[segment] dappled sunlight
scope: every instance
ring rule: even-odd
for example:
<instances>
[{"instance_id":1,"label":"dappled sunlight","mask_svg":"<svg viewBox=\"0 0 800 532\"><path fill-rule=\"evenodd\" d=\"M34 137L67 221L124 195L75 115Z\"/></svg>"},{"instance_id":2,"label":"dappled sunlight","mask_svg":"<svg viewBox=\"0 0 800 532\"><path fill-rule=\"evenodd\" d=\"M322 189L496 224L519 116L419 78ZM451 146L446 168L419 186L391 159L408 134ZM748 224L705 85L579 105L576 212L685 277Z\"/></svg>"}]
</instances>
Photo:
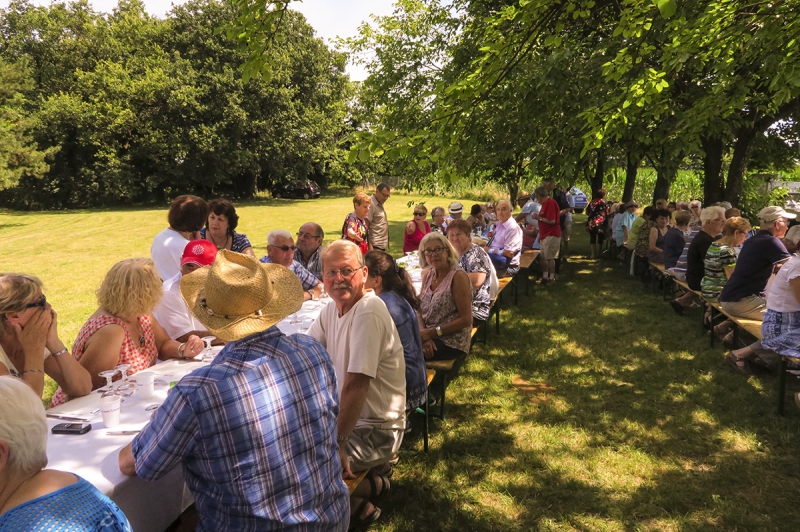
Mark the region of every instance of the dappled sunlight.
<instances>
[{"instance_id":1,"label":"dappled sunlight","mask_svg":"<svg viewBox=\"0 0 800 532\"><path fill-rule=\"evenodd\" d=\"M626 316L630 315L630 309L626 308L617 308L605 307L600 310L600 314L604 316Z\"/></svg>"},{"instance_id":2,"label":"dappled sunlight","mask_svg":"<svg viewBox=\"0 0 800 532\"><path fill-rule=\"evenodd\" d=\"M755 435L751 433L743 433L734 429L722 429L717 435L723 446L724 450L739 453L763 453L764 450Z\"/></svg>"}]
</instances>

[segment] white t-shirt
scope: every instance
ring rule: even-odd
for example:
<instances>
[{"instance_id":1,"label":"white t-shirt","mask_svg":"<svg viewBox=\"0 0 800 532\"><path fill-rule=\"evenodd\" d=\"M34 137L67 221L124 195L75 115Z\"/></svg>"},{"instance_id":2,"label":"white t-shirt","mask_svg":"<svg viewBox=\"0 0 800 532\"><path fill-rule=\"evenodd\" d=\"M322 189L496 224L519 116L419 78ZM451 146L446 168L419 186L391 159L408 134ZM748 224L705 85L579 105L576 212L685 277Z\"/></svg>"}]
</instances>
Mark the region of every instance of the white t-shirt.
<instances>
[{"instance_id":1,"label":"white t-shirt","mask_svg":"<svg viewBox=\"0 0 800 532\"><path fill-rule=\"evenodd\" d=\"M161 279L166 280L180 273L180 263L184 249L189 240L185 239L180 233L171 229L165 229L156 236L151 246L151 258L153 261Z\"/></svg>"},{"instance_id":2,"label":"white t-shirt","mask_svg":"<svg viewBox=\"0 0 800 532\"><path fill-rule=\"evenodd\" d=\"M192 331L203 331L207 328L193 316L190 311L180 292L180 285L181 273L178 274L166 280L162 285L164 293L162 300L154 313L154 316L170 338L175 339L183 335Z\"/></svg>"},{"instance_id":3,"label":"white t-shirt","mask_svg":"<svg viewBox=\"0 0 800 532\"><path fill-rule=\"evenodd\" d=\"M335 302L329 302L306 333L318 340L326 349L330 355L336 372L338 392L340 397L347 373L361 373L372 378L365 403L356 426L372 426L385 429L402 429L406 426L404 412L406 401L405 363L402 343L392 318L382 300L370 290L344 315L339 317Z\"/></svg>"},{"instance_id":4,"label":"white t-shirt","mask_svg":"<svg viewBox=\"0 0 800 532\"><path fill-rule=\"evenodd\" d=\"M4 365L10 375L21 378L22 376L12 362L5 352L1 345L0 348L0 364ZM44 356L45 361L52 353L45 347Z\"/></svg>"},{"instance_id":5,"label":"white t-shirt","mask_svg":"<svg viewBox=\"0 0 800 532\"><path fill-rule=\"evenodd\" d=\"M573 195L569 192L568 191L565 195L569 206L573 209L575 208L575 200ZM569 210L566 214L565 221L570 222L572 222L573 218L572 212Z\"/></svg>"},{"instance_id":6,"label":"white t-shirt","mask_svg":"<svg viewBox=\"0 0 800 532\"><path fill-rule=\"evenodd\" d=\"M767 309L779 312L800 312L800 302L798 302L789 284L790 280L800 277L800 257L793 255L791 259L785 263L771 283L767 297Z\"/></svg>"}]
</instances>

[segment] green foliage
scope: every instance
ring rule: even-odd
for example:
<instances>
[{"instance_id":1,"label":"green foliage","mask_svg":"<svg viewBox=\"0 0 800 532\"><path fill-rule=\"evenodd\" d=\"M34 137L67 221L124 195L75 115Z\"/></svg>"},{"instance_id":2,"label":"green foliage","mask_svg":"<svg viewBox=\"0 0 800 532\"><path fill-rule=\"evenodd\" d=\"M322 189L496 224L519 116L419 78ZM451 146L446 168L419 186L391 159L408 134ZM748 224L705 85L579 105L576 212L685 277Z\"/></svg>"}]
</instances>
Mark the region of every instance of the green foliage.
<instances>
[{"instance_id":1,"label":"green foliage","mask_svg":"<svg viewBox=\"0 0 800 532\"><path fill-rule=\"evenodd\" d=\"M766 192L767 187L763 181L758 179L745 180L745 185L742 196L739 201L739 206L743 217L747 218L754 226L758 225L758 212L762 209L768 206L773 205L783 206L788 198L788 189L781 187L776 187Z\"/></svg>"}]
</instances>

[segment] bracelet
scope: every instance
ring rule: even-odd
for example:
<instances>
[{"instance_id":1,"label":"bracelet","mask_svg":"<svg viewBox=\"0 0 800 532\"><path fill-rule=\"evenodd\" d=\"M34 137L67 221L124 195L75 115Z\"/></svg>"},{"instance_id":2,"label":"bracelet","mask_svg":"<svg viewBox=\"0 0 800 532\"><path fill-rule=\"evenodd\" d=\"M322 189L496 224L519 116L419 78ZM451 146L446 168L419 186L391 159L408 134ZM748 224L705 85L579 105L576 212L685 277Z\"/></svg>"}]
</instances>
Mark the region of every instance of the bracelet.
<instances>
[{"instance_id":1,"label":"bracelet","mask_svg":"<svg viewBox=\"0 0 800 532\"><path fill-rule=\"evenodd\" d=\"M184 354L186 343L181 343L178 347L178 354L180 358L185 358L184 355Z\"/></svg>"},{"instance_id":2,"label":"bracelet","mask_svg":"<svg viewBox=\"0 0 800 532\"><path fill-rule=\"evenodd\" d=\"M33 372L36 373L40 373L44 374L44 370L40 369L27 369L23 371L23 375L25 373Z\"/></svg>"},{"instance_id":3,"label":"bracelet","mask_svg":"<svg viewBox=\"0 0 800 532\"><path fill-rule=\"evenodd\" d=\"M63 354L68 353L68 349L66 347L61 350L55 353L52 353L51 356L56 357L57 357Z\"/></svg>"},{"instance_id":4,"label":"bracelet","mask_svg":"<svg viewBox=\"0 0 800 532\"><path fill-rule=\"evenodd\" d=\"M350 436L348 435L337 434L337 442L344 442L348 441Z\"/></svg>"}]
</instances>

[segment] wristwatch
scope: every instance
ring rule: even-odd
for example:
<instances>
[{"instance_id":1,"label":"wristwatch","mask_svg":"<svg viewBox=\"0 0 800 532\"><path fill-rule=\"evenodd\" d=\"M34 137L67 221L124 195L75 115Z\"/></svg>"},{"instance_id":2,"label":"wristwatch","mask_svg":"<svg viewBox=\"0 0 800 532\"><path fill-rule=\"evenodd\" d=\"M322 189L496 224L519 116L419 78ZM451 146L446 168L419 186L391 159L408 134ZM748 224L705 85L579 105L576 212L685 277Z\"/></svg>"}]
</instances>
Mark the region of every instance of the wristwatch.
<instances>
[{"instance_id":1,"label":"wristwatch","mask_svg":"<svg viewBox=\"0 0 800 532\"><path fill-rule=\"evenodd\" d=\"M443 334L443 333L440 326L437 326L436 329L437 336L441 337Z\"/></svg>"}]
</instances>

